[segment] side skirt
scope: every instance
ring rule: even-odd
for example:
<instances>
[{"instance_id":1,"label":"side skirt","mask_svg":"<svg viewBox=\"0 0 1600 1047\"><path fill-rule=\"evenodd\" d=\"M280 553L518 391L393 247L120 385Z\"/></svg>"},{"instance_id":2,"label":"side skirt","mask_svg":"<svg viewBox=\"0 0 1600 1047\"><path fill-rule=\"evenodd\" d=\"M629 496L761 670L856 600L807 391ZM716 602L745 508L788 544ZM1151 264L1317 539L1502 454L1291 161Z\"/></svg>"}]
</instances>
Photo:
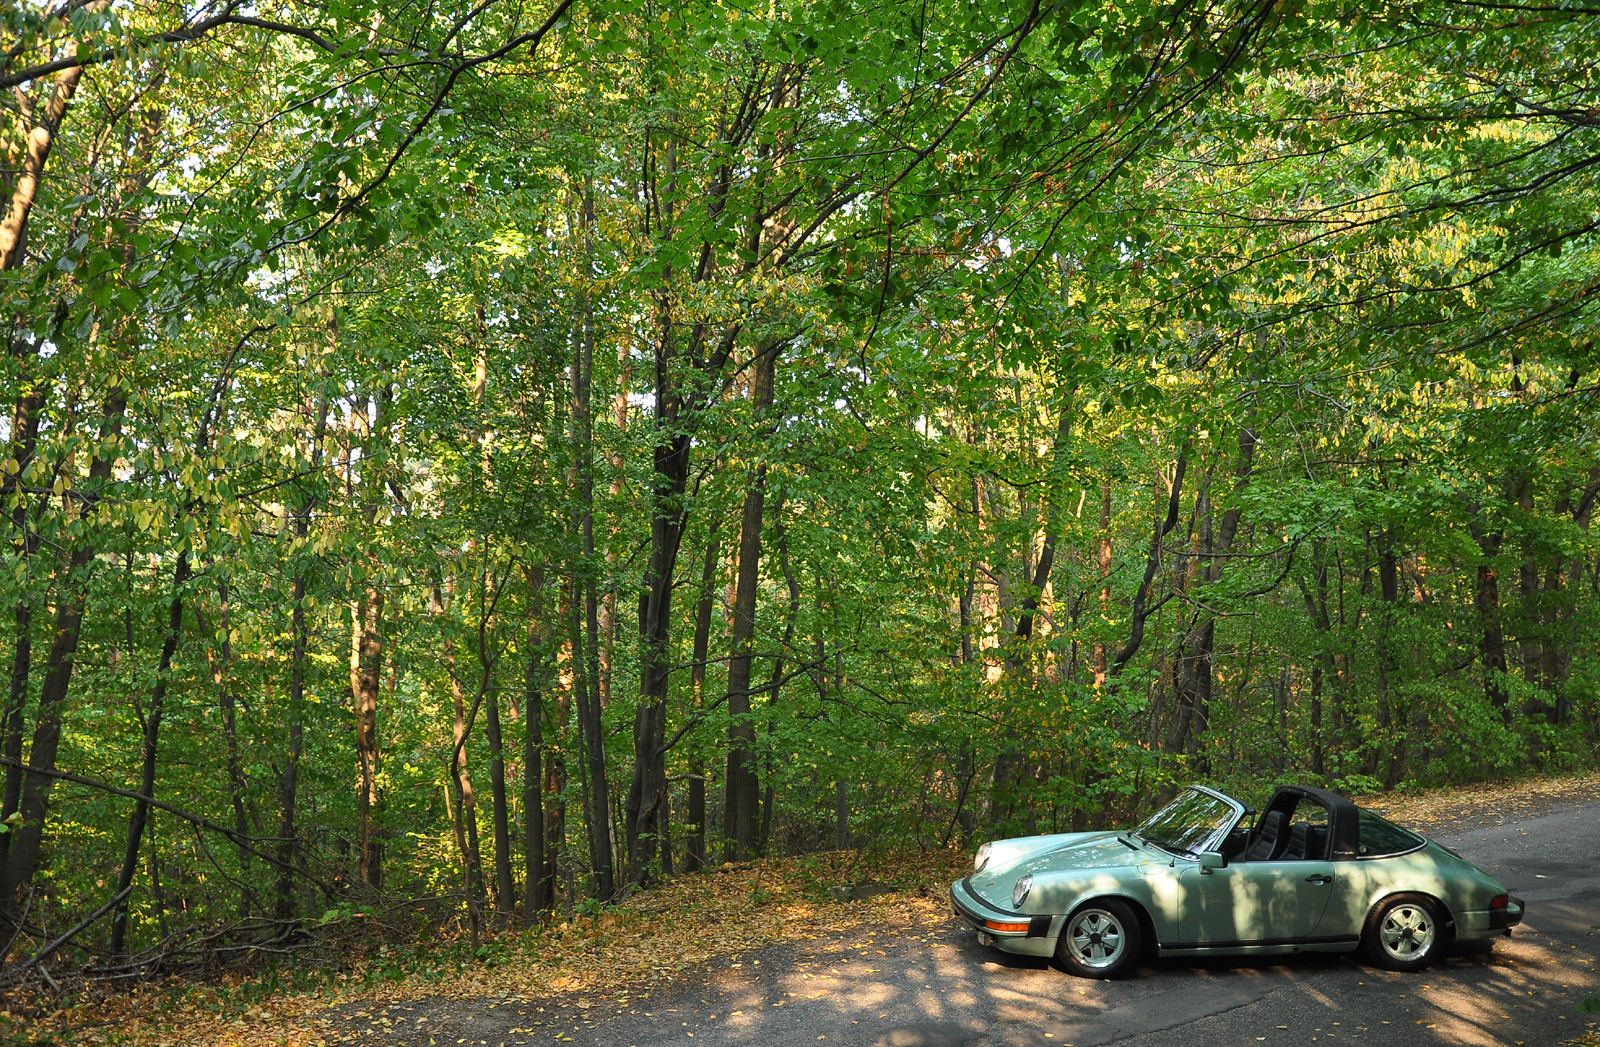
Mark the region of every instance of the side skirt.
<instances>
[{"instance_id":1,"label":"side skirt","mask_svg":"<svg viewBox=\"0 0 1600 1047\"><path fill-rule=\"evenodd\" d=\"M1181 956L1231 954L1288 954L1300 952L1343 952L1355 949L1360 942L1357 936L1317 937L1165 944L1159 947L1160 956Z\"/></svg>"}]
</instances>

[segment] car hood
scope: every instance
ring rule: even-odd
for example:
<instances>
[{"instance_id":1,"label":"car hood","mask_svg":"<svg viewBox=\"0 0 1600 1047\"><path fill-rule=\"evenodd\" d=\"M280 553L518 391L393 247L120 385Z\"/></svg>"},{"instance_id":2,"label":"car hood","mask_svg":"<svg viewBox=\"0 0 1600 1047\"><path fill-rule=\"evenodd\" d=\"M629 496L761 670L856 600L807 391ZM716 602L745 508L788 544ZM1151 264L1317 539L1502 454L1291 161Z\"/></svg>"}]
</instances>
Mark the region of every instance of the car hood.
<instances>
[{"instance_id":1,"label":"car hood","mask_svg":"<svg viewBox=\"0 0 1600 1047\"><path fill-rule=\"evenodd\" d=\"M1000 856L970 878L971 889L988 901L1009 905L1012 888L1017 878L1027 874L1059 873L1106 870L1144 865L1159 860L1153 852L1136 844L1124 834L1113 832L1067 834L997 842L997 849L1004 848Z\"/></svg>"}]
</instances>

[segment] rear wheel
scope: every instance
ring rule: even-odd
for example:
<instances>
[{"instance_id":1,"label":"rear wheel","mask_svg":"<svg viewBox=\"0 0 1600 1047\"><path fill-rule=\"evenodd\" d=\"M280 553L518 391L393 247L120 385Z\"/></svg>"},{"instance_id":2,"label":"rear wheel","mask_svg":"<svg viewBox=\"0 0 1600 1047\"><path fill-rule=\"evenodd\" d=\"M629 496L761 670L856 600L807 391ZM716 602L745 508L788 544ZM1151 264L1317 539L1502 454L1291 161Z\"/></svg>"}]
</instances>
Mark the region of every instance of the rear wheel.
<instances>
[{"instance_id":1,"label":"rear wheel","mask_svg":"<svg viewBox=\"0 0 1600 1047\"><path fill-rule=\"evenodd\" d=\"M1383 900L1369 915L1362 935L1361 946L1364 957L1375 966L1395 971L1419 971L1430 965L1437 957L1445 942L1445 933L1437 903L1422 895L1401 895Z\"/></svg>"},{"instance_id":2,"label":"rear wheel","mask_svg":"<svg viewBox=\"0 0 1600 1047\"><path fill-rule=\"evenodd\" d=\"M1101 899L1086 903L1067 918L1058 941L1057 956L1064 968L1070 973L1083 977L1108 979L1123 977L1134 969L1142 950L1142 932L1136 915L1127 903L1114 899Z\"/></svg>"}]
</instances>

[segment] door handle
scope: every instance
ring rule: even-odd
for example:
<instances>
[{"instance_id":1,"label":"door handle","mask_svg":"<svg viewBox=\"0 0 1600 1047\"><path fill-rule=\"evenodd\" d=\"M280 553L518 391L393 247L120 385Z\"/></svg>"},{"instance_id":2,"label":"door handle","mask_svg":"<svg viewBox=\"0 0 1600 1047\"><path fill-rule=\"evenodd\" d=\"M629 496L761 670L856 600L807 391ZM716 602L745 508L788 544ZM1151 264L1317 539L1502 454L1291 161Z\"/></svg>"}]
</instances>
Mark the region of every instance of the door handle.
<instances>
[{"instance_id":1,"label":"door handle","mask_svg":"<svg viewBox=\"0 0 1600 1047\"><path fill-rule=\"evenodd\" d=\"M1315 874L1305 878L1305 882L1320 885L1325 885L1333 882L1333 877L1321 874Z\"/></svg>"}]
</instances>

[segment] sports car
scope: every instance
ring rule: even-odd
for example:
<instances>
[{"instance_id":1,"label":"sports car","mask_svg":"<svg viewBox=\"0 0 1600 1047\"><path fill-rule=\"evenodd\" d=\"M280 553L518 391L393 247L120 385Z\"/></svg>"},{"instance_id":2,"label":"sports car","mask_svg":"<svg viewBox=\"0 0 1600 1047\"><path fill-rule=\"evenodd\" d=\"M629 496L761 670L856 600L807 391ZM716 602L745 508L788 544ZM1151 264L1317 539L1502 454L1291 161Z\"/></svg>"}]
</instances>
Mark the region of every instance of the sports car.
<instances>
[{"instance_id":1,"label":"sports car","mask_svg":"<svg viewBox=\"0 0 1600 1047\"><path fill-rule=\"evenodd\" d=\"M1237 955L1359 951L1366 961L1391 970L1421 971L1454 943L1489 943L1523 920L1523 904L1491 877L1450 849L1394 824L1333 792L1308 786L1280 786L1261 813L1215 789L1194 784L1133 830L1058 834L991 841L978 848L973 874L951 885L952 908L989 944L1009 953L1056 958L1070 974L1108 979L1130 973L1144 956Z\"/></svg>"}]
</instances>

